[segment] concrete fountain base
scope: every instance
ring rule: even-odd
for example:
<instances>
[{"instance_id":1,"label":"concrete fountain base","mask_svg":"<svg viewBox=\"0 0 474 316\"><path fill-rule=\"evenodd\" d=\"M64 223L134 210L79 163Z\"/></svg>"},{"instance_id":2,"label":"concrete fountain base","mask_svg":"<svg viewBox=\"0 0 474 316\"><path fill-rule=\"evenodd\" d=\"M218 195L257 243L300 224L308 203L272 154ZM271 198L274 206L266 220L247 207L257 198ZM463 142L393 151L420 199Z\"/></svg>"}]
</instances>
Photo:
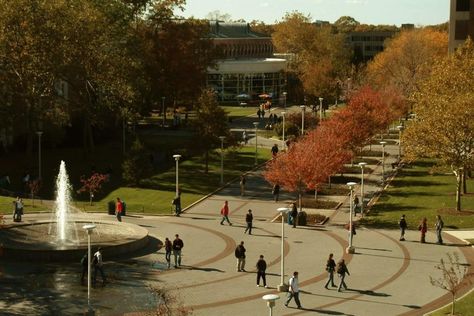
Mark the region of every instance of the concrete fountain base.
<instances>
[{"instance_id":1,"label":"concrete fountain base","mask_svg":"<svg viewBox=\"0 0 474 316\"><path fill-rule=\"evenodd\" d=\"M78 261L84 255L87 250L87 233L82 227L86 224L90 224L91 221L79 220L69 222L71 234L70 240L62 241L56 241L54 237L54 232L55 222L47 221L40 221L29 224L21 224L4 228L0 230L0 258L6 260L30 260L51 262L60 261ZM103 248L104 256L113 257L136 251L144 247L148 244L148 230L137 225L121 222L100 220L100 221L91 222L97 226L91 237L92 250L95 251L99 246Z\"/></svg>"}]
</instances>

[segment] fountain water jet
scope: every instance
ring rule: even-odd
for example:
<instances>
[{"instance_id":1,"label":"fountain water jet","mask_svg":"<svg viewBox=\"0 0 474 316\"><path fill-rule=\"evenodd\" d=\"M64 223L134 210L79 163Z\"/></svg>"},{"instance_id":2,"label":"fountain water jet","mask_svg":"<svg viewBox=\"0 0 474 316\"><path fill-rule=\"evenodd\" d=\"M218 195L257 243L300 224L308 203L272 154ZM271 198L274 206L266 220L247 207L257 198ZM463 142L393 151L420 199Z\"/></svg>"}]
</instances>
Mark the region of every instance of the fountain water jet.
<instances>
[{"instance_id":1,"label":"fountain water jet","mask_svg":"<svg viewBox=\"0 0 474 316\"><path fill-rule=\"evenodd\" d=\"M56 192L55 209L56 217L57 233L56 240L61 241L67 240L67 235L68 217L70 201L70 190L71 188L66 170L66 165L64 161L61 161L60 166L59 173L56 180Z\"/></svg>"}]
</instances>

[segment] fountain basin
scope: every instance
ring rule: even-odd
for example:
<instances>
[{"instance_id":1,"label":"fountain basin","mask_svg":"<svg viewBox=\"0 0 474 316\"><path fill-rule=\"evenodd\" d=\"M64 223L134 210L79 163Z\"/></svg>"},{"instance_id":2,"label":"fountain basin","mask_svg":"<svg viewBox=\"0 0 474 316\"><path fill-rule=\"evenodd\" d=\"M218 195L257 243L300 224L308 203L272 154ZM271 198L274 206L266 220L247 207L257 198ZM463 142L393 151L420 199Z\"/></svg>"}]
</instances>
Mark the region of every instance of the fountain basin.
<instances>
[{"instance_id":1,"label":"fountain basin","mask_svg":"<svg viewBox=\"0 0 474 316\"><path fill-rule=\"evenodd\" d=\"M6 227L0 230L0 243L4 245L0 252L0 258L6 260L12 259L17 260L31 260L49 262L79 261L87 250L88 245L87 240L87 233L82 227L87 224L91 224L91 221L79 220L67 222L73 234L69 240L59 241L51 238L51 227L56 227L56 222L48 221L38 221L34 223L22 224ZM136 251L146 246L149 240L148 235L148 230L140 226L124 222L108 221L101 220L92 222L96 227L91 235L91 244L93 252L100 246L104 255L109 258L118 256Z\"/></svg>"}]
</instances>

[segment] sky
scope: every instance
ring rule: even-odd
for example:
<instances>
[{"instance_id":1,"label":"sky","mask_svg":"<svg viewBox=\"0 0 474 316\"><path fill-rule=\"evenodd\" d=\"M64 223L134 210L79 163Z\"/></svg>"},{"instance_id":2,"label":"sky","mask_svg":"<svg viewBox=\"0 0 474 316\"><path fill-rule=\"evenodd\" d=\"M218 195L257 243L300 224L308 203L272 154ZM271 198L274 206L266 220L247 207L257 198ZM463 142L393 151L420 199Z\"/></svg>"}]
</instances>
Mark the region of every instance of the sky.
<instances>
[{"instance_id":1,"label":"sky","mask_svg":"<svg viewBox=\"0 0 474 316\"><path fill-rule=\"evenodd\" d=\"M185 12L176 12L181 16L187 17L204 18L210 13L217 10L222 14L229 14L232 20L243 19L248 22L259 20L268 24L272 24L283 19L285 13L295 11L308 15L314 20L328 21L332 23L342 16L350 16L363 24L382 24L399 26L404 23L411 23L417 26L440 24L449 20L449 0L186 0Z\"/></svg>"}]
</instances>

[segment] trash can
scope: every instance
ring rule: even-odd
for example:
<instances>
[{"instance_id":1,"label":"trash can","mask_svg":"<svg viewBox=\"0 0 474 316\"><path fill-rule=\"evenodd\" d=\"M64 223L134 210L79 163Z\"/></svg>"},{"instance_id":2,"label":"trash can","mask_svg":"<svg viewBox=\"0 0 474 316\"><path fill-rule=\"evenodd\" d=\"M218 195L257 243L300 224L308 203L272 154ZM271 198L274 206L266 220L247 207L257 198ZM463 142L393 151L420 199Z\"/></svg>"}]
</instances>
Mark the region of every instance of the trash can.
<instances>
[{"instance_id":1,"label":"trash can","mask_svg":"<svg viewBox=\"0 0 474 316\"><path fill-rule=\"evenodd\" d=\"M127 206L125 202L125 201L122 200L122 214L120 215L125 216L126 216L126 212Z\"/></svg>"},{"instance_id":2,"label":"trash can","mask_svg":"<svg viewBox=\"0 0 474 316\"><path fill-rule=\"evenodd\" d=\"M108 204L108 214L111 215L115 215L115 202L113 201L109 201Z\"/></svg>"},{"instance_id":3,"label":"trash can","mask_svg":"<svg viewBox=\"0 0 474 316\"><path fill-rule=\"evenodd\" d=\"M303 211L301 211L300 213L299 211L297 218L297 222L298 226L306 226L307 224L307 213Z\"/></svg>"},{"instance_id":4,"label":"trash can","mask_svg":"<svg viewBox=\"0 0 474 316\"><path fill-rule=\"evenodd\" d=\"M287 217L288 217L287 219L288 225L293 225L293 217L289 214L291 213L287 213ZM283 214L282 216L284 216Z\"/></svg>"}]
</instances>

